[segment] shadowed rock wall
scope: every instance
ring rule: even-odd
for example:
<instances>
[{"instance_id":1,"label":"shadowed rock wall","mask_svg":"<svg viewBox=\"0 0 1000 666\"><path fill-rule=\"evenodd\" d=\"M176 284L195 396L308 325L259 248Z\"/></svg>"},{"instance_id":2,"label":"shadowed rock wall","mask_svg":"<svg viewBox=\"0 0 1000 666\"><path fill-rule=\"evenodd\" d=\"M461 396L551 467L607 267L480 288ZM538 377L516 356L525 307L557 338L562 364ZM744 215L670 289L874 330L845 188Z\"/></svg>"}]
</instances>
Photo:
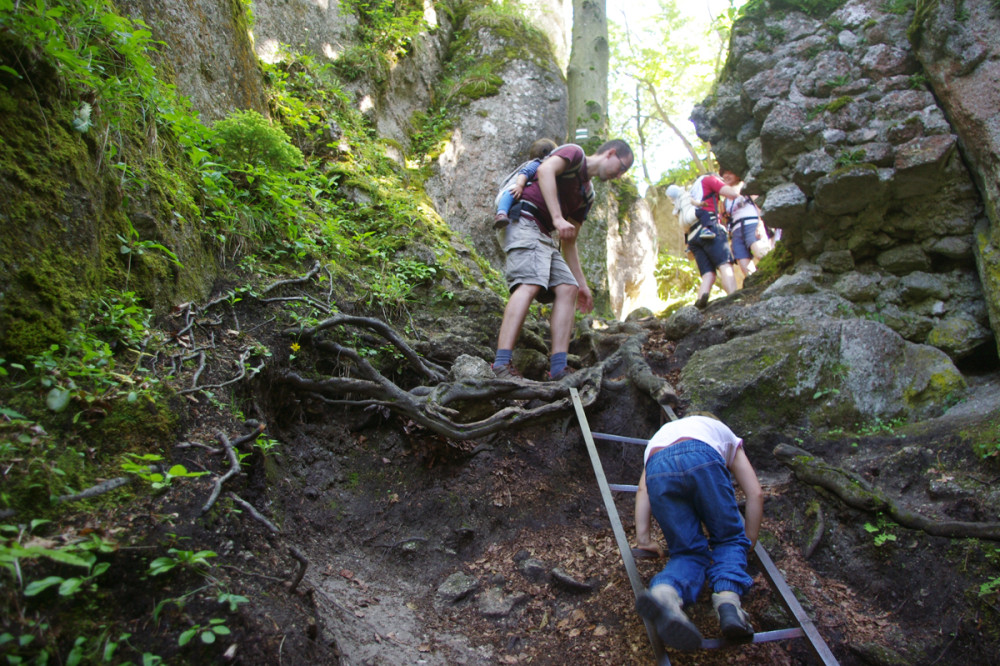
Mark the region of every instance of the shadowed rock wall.
<instances>
[{"instance_id":1,"label":"shadowed rock wall","mask_svg":"<svg viewBox=\"0 0 1000 666\"><path fill-rule=\"evenodd\" d=\"M975 237L980 277L983 284L993 330L1000 331L1000 211L996 208L1000 197L1000 62L1000 7L987 0L966 0L962 5L963 17L957 16L958 4L922 1L917 3L916 17L908 32L918 59L923 66L932 87L959 138L959 147L983 196L989 224L984 220L977 225Z\"/></svg>"},{"instance_id":2,"label":"shadowed rock wall","mask_svg":"<svg viewBox=\"0 0 1000 666\"><path fill-rule=\"evenodd\" d=\"M882 321L908 340L937 346L957 360L994 341L976 263L974 229L986 222L982 199L958 149L959 138L931 90L906 37L914 13L887 13L878 0L854 0L828 16L814 18L800 12L761 10L736 22L728 62L714 94L697 107L692 117L701 138L711 142L721 165L744 173L748 191L763 194L763 213L769 225L783 230L783 240L796 260L808 259L838 278L836 288L862 316Z\"/></svg>"}]
</instances>

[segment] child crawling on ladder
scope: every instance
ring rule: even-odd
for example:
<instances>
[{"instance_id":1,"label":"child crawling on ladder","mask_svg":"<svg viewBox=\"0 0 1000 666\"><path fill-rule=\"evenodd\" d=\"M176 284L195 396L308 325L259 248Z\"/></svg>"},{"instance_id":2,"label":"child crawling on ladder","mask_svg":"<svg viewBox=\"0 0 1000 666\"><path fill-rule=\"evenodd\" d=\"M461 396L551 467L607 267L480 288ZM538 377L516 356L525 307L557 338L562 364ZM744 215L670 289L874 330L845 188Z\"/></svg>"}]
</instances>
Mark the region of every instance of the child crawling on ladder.
<instances>
[{"instance_id":1,"label":"child crawling on ladder","mask_svg":"<svg viewBox=\"0 0 1000 666\"><path fill-rule=\"evenodd\" d=\"M650 439L644 454L645 465L636 496L635 516L638 547L647 550L660 550L649 538L650 511L662 529L669 549L669 559L664 569L653 577L649 589L639 596L635 605L640 615L653 623L663 643L681 651L701 648L702 634L682 610L683 606L694 603L707 577L713 591L712 600L723 636L729 641L744 642L752 640L754 632L746 613L741 607L741 598L750 588L753 579L747 574L747 554L756 544L762 518L763 494L757 476L744 451L743 442L725 424L711 416L693 415L667 423ZM746 496L745 521L738 508L730 471ZM708 532L707 540L701 526L703 522Z\"/></svg>"}]
</instances>

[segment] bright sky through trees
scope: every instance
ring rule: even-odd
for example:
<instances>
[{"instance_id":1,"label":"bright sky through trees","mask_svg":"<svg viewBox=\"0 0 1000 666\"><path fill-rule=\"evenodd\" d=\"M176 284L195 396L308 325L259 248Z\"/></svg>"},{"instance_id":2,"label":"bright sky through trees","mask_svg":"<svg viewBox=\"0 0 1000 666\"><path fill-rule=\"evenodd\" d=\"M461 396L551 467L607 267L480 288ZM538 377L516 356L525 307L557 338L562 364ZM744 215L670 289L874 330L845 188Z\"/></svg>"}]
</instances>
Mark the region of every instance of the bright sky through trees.
<instances>
[{"instance_id":1,"label":"bright sky through trees","mask_svg":"<svg viewBox=\"0 0 1000 666\"><path fill-rule=\"evenodd\" d=\"M637 97L645 150L645 169L638 163L632 175L644 192L648 181L656 183L665 171L691 163L693 150L703 159L707 151L697 138L689 118L693 105L704 98L714 81L716 69L724 63L731 17L726 13L741 7L746 0L607 0L606 8L612 45L610 71L610 134L628 139L640 155L639 128L636 123Z\"/></svg>"}]
</instances>

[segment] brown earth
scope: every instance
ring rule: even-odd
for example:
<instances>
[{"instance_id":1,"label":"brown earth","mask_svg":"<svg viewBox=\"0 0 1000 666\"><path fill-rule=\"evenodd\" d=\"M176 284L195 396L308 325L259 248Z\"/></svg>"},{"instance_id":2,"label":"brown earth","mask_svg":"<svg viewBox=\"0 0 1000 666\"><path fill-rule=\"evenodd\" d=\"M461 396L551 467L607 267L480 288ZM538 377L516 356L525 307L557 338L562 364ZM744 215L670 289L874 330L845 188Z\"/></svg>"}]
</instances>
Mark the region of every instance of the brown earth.
<instances>
[{"instance_id":1,"label":"brown earth","mask_svg":"<svg viewBox=\"0 0 1000 666\"><path fill-rule=\"evenodd\" d=\"M128 632L134 652L118 654L135 661L142 652L158 655L167 663L322 664L651 664L653 658L575 418L473 442L448 442L384 412L364 412L299 400L271 387L265 374L233 396L245 416L259 420L281 445L270 455L244 447L243 473L228 481L218 502L203 518L199 514L217 476L230 468L225 456L200 446L174 449L174 461L214 476L176 480L166 492L127 506L82 514L59 526L65 538L92 530L119 540L121 547L109 557L116 573L91 601L121 620L108 630ZM977 595L984 571L997 575L1000 552L996 543L928 536L846 507L826 493L801 485L770 453L780 441L822 450L829 461L852 469L916 510L960 520L995 521L998 509L984 493L958 492L928 501L928 475L992 488L1000 478L1000 466L975 457L962 431L970 423L997 415L1000 398L996 376L972 377L972 397L940 419L866 437L790 432L747 439L747 450L766 490L763 542L841 664L996 664L1000 607L996 595ZM587 414L593 430L645 438L662 418L656 404L627 393L610 395ZM668 652L674 664L812 664L803 639L693 653ZM202 396L185 407L185 441L217 448L220 431L233 440L253 429ZM755 586L745 601L758 631L793 626L756 568ZM611 482L636 483L641 463L639 447L599 444L604 467ZM170 548L215 551L211 568L181 567L154 579L147 574L148 562ZM82 609L50 594L20 604L20 612L58 622L61 613L78 614ZM176 644L179 633L221 617L230 633L211 643ZM476 581L476 588L459 601L444 600L438 590L449 576L460 571ZM718 635L707 596L690 613L707 638ZM274 533L234 502L230 491L257 508L280 532ZM817 521L822 508L822 539L808 559L802 552ZM631 495L616 495L619 515L631 536ZM655 335L647 351L669 359L673 343ZM539 577L530 579L518 566L527 557L542 562ZM247 597L234 611L218 600L219 590ZM201 381L207 385L232 372L219 362ZM639 570L646 581L657 571L657 561L639 560ZM303 580L289 589L301 566L292 548L308 562ZM560 585L550 574L558 566L571 581ZM265 340L271 349L287 346L287 340ZM895 537L876 546L879 533Z\"/></svg>"}]
</instances>

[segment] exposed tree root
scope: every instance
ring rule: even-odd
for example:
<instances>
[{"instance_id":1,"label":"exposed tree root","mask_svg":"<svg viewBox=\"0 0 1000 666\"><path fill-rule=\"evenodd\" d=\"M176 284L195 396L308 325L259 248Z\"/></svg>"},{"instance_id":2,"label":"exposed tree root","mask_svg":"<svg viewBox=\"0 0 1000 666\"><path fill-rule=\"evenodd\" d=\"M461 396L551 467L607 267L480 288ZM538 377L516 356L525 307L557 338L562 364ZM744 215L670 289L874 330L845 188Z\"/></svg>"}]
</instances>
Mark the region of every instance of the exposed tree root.
<instances>
[{"instance_id":1,"label":"exposed tree root","mask_svg":"<svg viewBox=\"0 0 1000 666\"><path fill-rule=\"evenodd\" d=\"M849 506L864 511L885 513L903 527L921 530L931 535L953 538L978 538L1000 541L1000 522L974 522L935 520L901 507L881 491L853 473L831 465L802 449L786 444L779 444L772 452L784 464L789 467L800 481L812 485L817 485L831 492Z\"/></svg>"},{"instance_id":2,"label":"exposed tree root","mask_svg":"<svg viewBox=\"0 0 1000 666\"><path fill-rule=\"evenodd\" d=\"M230 478L239 472L240 468L240 464L234 448L240 445L255 438L264 431L265 425L261 424L252 432L238 439L234 443L230 443L228 437L220 431L217 435L225 450L230 460L230 469L224 474L216 478L213 488L209 498L203 506L201 510L201 515L210 510L218 498L223 484Z\"/></svg>"},{"instance_id":3,"label":"exposed tree root","mask_svg":"<svg viewBox=\"0 0 1000 666\"><path fill-rule=\"evenodd\" d=\"M821 541L825 528L825 522L822 507L818 502L814 502L815 512L812 505L806 514L812 513L816 513L816 521L810 534L809 541L802 549L802 555L804 559L809 559L813 554Z\"/></svg>"},{"instance_id":4,"label":"exposed tree root","mask_svg":"<svg viewBox=\"0 0 1000 666\"><path fill-rule=\"evenodd\" d=\"M588 406L596 400L602 388L630 383L648 394L660 405L676 404L676 393L668 382L651 371L642 354L642 346L648 334L644 331L631 336L602 362L577 372L560 382L483 378L446 381L447 370L422 358L388 324L373 318L337 315L306 329L292 329L285 332L349 368L358 376L330 377L305 377L293 371L283 371L276 379L297 391L318 396L326 403L387 408L444 437L455 440L468 440L556 417L571 411L570 386L578 387L584 406ZM378 334L400 351L411 367L431 383L406 390L384 376L354 349L328 338L341 326L361 327ZM496 399L527 404L505 404L486 418L467 422L461 420L463 403L492 404ZM621 373L615 378L610 377L612 372Z\"/></svg>"}]
</instances>

